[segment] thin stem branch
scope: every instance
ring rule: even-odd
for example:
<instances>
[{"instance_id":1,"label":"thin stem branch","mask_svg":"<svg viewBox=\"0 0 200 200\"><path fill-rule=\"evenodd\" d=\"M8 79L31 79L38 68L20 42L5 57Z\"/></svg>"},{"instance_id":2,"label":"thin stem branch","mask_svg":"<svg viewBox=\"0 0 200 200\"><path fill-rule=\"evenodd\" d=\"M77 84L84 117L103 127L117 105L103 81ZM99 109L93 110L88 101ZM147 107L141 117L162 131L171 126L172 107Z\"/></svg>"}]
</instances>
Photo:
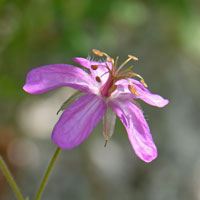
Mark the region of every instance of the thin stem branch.
<instances>
[{"instance_id":1,"label":"thin stem branch","mask_svg":"<svg viewBox=\"0 0 200 200\"><path fill-rule=\"evenodd\" d=\"M0 167L2 170L6 178L14 192L18 200L24 200L24 199L14 179L12 175L11 174L11 173L2 157L0 155Z\"/></svg>"},{"instance_id":2,"label":"thin stem branch","mask_svg":"<svg viewBox=\"0 0 200 200\"><path fill-rule=\"evenodd\" d=\"M42 194L44 190L47 183L49 177L52 171L54 165L58 157L61 150L61 148L57 147L57 148L50 162L46 172L41 182L40 186L36 195L35 200L40 200Z\"/></svg>"}]
</instances>

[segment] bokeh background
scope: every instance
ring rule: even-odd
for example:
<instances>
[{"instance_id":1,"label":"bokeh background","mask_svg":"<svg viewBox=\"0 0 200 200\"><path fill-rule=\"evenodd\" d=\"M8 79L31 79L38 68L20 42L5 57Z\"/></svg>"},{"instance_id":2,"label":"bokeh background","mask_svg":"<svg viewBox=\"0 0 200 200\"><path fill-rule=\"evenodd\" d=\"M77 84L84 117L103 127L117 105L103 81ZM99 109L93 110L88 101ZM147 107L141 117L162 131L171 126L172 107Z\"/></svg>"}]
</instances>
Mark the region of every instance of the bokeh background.
<instances>
[{"instance_id":1,"label":"bokeh background","mask_svg":"<svg viewBox=\"0 0 200 200\"><path fill-rule=\"evenodd\" d=\"M114 135L105 149L102 133L102 124L100 123L86 141L76 148L71 150L64 150L58 160L43 196L43 200L109 200L186 200L191 199L200 200L200 99L199 86L200 64L200 0L103 0L99 1L89 0L0 0L0 153L7 162L25 196L33 197L56 146L51 140L51 132L59 117L56 113L60 106L75 90L63 88L40 95L32 95L25 93L22 89L28 70L45 64L64 63L73 64L72 57L85 57L92 56L91 49L95 48L104 51L113 57L120 56L120 62L124 61L129 53L136 56L140 59L135 65L134 71L142 75L153 93L157 93L170 100L169 105L162 109L150 106L140 102L149 125L155 142L158 148L159 155L157 159L151 163L147 164L138 159L134 153L128 140L126 132L120 120L117 121ZM11 189L0 171L0 199L5 200L15 199Z\"/></svg>"}]
</instances>

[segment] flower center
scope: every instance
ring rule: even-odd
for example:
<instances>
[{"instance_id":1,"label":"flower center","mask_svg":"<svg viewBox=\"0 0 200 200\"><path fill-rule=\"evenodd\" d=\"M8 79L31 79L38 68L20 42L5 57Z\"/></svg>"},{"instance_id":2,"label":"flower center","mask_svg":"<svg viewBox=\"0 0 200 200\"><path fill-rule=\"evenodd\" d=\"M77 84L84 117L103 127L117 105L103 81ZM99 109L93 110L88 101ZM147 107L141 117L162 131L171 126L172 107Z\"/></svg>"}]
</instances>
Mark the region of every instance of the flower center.
<instances>
[{"instance_id":1,"label":"flower center","mask_svg":"<svg viewBox=\"0 0 200 200\"><path fill-rule=\"evenodd\" d=\"M128 81L129 83L128 88L131 93L135 95L139 95L134 85L130 79L131 78L137 77L141 80L139 81L145 86L143 87L147 87L147 85L144 80L140 75L135 73L131 70L133 66L131 66L123 70L121 69L131 60L138 61L138 58L135 57L131 55L128 55L128 59L126 60L118 67L117 66L118 61L119 57L118 56L115 60L105 53L95 49L93 49L93 53L101 57L105 56L107 62L105 65L100 65L104 67L108 70L108 71L103 74L102 76L108 73L109 73L109 75L107 81L101 86L100 91L101 95L104 97L110 97L111 94L117 89L117 85L115 83L119 80L124 79ZM94 70L98 70L98 65L93 65L90 67ZM100 77L96 77L96 81L98 82L102 82L101 81ZM111 63L111 70L109 67L107 63Z\"/></svg>"},{"instance_id":2,"label":"flower center","mask_svg":"<svg viewBox=\"0 0 200 200\"><path fill-rule=\"evenodd\" d=\"M105 84L104 82L104 85L100 88L100 92L102 96L109 97L111 94L110 90L113 86L113 84L114 80L111 76L110 74L107 80Z\"/></svg>"}]
</instances>

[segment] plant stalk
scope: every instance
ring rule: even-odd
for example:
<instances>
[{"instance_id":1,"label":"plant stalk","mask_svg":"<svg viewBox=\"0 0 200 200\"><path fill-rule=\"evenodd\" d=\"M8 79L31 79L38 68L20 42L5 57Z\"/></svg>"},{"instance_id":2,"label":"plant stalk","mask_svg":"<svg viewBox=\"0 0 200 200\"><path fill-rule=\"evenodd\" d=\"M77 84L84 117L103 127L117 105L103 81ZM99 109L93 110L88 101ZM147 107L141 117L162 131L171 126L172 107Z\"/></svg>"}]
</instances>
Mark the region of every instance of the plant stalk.
<instances>
[{"instance_id":1,"label":"plant stalk","mask_svg":"<svg viewBox=\"0 0 200 200\"><path fill-rule=\"evenodd\" d=\"M14 179L12 175L11 174L10 170L9 170L7 165L1 156L0 157L0 168L2 169L3 173L5 176L10 185L18 200L24 200L24 199Z\"/></svg>"},{"instance_id":2,"label":"plant stalk","mask_svg":"<svg viewBox=\"0 0 200 200\"><path fill-rule=\"evenodd\" d=\"M35 197L35 200L40 200L42 194L44 190L47 183L49 177L53 169L55 163L61 151L61 148L57 147L57 148L50 162L46 172L42 180L39 188L37 193Z\"/></svg>"}]
</instances>

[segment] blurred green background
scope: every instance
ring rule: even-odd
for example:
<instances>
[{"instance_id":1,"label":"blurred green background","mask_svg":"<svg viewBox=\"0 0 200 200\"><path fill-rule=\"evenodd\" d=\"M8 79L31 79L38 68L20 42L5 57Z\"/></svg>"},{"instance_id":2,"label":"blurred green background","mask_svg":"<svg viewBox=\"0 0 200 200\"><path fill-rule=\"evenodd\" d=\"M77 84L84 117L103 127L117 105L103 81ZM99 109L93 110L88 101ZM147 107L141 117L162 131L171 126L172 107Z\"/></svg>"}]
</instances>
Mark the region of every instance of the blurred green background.
<instances>
[{"instance_id":1,"label":"blurred green background","mask_svg":"<svg viewBox=\"0 0 200 200\"><path fill-rule=\"evenodd\" d=\"M158 148L159 155L157 159L151 163L147 164L138 159L134 153L128 140L125 129L118 119L114 135L106 148L103 147L104 143L101 122L95 129L88 139L75 149L63 151L57 163L43 196L43 200L59 200L63 199L78 200L136 200L186 200L191 199L200 200L200 94L199 86L200 64L200 0L145 0L141 1L121 0L104 0L100 1L84 0L0 0L0 154L4 157L17 180L24 195L33 197L41 178L54 151L56 146L51 140L51 132L59 117L56 113L60 106L74 90L66 88L57 89L42 95L32 95L25 93L22 89L28 70L45 64L64 63L73 64L72 57L83 57L92 56L91 49L95 48L104 51L113 57L120 56L120 62L124 61L129 53L136 56L140 59L135 65L134 71L142 75L153 93L157 93L170 100L169 106L161 109L149 106L140 101L149 124L155 142ZM0 199L5 200L14 199L14 195L0 171Z\"/></svg>"}]
</instances>

